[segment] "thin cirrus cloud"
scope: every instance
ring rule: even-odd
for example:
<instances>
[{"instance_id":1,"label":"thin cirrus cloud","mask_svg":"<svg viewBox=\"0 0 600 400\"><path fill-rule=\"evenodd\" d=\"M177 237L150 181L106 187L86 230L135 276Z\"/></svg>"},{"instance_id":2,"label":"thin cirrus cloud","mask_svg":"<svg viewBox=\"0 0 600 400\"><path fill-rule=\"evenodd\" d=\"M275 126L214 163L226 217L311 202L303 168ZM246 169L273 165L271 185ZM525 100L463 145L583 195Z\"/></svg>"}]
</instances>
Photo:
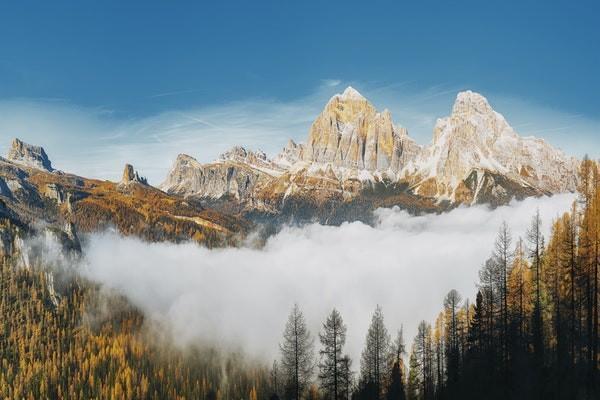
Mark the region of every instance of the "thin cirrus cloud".
<instances>
[{"instance_id":1,"label":"thin cirrus cloud","mask_svg":"<svg viewBox=\"0 0 600 400\"><path fill-rule=\"evenodd\" d=\"M0 153L5 154L11 137L18 137L30 143L44 146L57 168L85 176L114 180L119 179L124 163L132 163L153 185L162 182L178 153L187 153L202 162L211 161L234 144L262 150L274 156L288 140L305 141L311 123L332 95L342 91L347 84L353 85L379 109L389 108L397 124L407 127L410 135L422 144L429 144L437 118L449 115L456 92L465 88L443 84L428 88L419 88L417 84L409 81L390 84L358 82L345 82L339 79L324 79L310 95L285 101L265 98L252 98L215 105L165 111L156 115L137 118L123 118L107 109L78 107L63 100L0 100ZM502 113L520 134L543 137L569 154L580 157L588 151L592 157L598 157L600 121L582 115L567 113L508 96L483 93L498 112ZM188 91L158 93L157 96L175 96Z\"/></svg>"},{"instance_id":2,"label":"thin cirrus cloud","mask_svg":"<svg viewBox=\"0 0 600 400\"><path fill-rule=\"evenodd\" d=\"M106 288L122 293L152 320L169 329L178 344L202 343L243 350L251 356L267 362L278 356L278 345L289 310L296 301L303 310L313 335L317 334L326 315L334 306L340 311L348 327L347 351L354 359L356 369L372 312L378 304L383 307L387 326L392 335L403 325L407 344L413 340L419 320L432 321L441 310L445 293L455 288L466 298L474 298L479 268L490 254L500 224L506 220L515 239L524 236L536 209L540 209L545 235L549 233L551 220L568 210L575 196L565 194L552 197L532 198L494 209L483 206L461 208L439 215L412 216L397 209L380 209L376 211L377 223L371 226L358 222L343 224L339 227L314 224L298 227L287 227L269 239L264 247L256 248L249 245L238 248L209 249L192 244L147 243L133 238L124 238L112 233L94 235L86 241L83 269L85 276Z\"/></svg>"}]
</instances>

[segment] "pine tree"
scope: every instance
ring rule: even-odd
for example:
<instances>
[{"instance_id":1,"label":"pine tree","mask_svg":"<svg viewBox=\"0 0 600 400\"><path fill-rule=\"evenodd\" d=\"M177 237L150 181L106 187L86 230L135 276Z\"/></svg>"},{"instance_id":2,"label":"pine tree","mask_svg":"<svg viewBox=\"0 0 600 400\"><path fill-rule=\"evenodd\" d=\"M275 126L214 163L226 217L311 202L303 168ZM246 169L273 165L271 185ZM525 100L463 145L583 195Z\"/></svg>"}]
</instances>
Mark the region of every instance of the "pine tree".
<instances>
[{"instance_id":1,"label":"pine tree","mask_svg":"<svg viewBox=\"0 0 600 400\"><path fill-rule=\"evenodd\" d=\"M493 256L498 268L500 281L498 283L500 290L500 310L501 316L500 347L503 360L502 366L505 371L507 367L509 343L507 343L508 339L508 331L509 327L508 322L508 283L509 267L512 257L511 249L512 241L510 231L506 222L502 222L495 244Z\"/></svg>"},{"instance_id":2,"label":"pine tree","mask_svg":"<svg viewBox=\"0 0 600 400\"><path fill-rule=\"evenodd\" d=\"M319 378L321 382L321 386L327 398L337 400L343 398L344 389L343 384L343 348L346 338L346 327L339 312L335 308L327 318L326 322L323 324L322 331L319 336L322 347L320 351L321 361L319 364Z\"/></svg>"},{"instance_id":3,"label":"pine tree","mask_svg":"<svg viewBox=\"0 0 600 400\"><path fill-rule=\"evenodd\" d=\"M446 330L446 317L444 312L440 312L436 318L433 333L434 359L435 376L436 388L436 392L443 393L445 389L446 365L446 343L447 339Z\"/></svg>"},{"instance_id":4,"label":"pine tree","mask_svg":"<svg viewBox=\"0 0 600 400\"><path fill-rule=\"evenodd\" d=\"M446 296L444 300L444 306L446 318L447 344L446 343L447 359L448 386L451 391L457 383L459 378L459 365L460 359L458 323L457 312L461 302L462 302L462 297L457 291L453 289Z\"/></svg>"},{"instance_id":5,"label":"pine tree","mask_svg":"<svg viewBox=\"0 0 600 400\"><path fill-rule=\"evenodd\" d=\"M386 399L390 400L395 399L404 399L406 398L403 373L404 369L403 357L406 353L403 334L403 328L401 327L398 331L396 338L393 345L393 365L391 371L391 375L389 379L389 384L386 393Z\"/></svg>"},{"instance_id":6,"label":"pine tree","mask_svg":"<svg viewBox=\"0 0 600 400\"><path fill-rule=\"evenodd\" d=\"M274 360L270 374L270 382L272 390L272 400L280 398L281 388L280 374L279 367L277 360Z\"/></svg>"},{"instance_id":7,"label":"pine tree","mask_svg":"<svg viewBox=\"0 0 600 400\"><path fill-rule=\"evenodd\" d=\"M341 369L340 373L341 379L341 386L343 395L339 398L346 400L350 400L353 384L353 379L352 362L351 358L347 355L342 358L340 367Z\"/></svg>"},{"instance_id":8,"label":"pine tree","mask_svg":"<svg viewBox=\"0 0 600 400\"><path fill-rule=\"evenodd\" d=\"M525 343L525 335L527 319L531 312L531 308L532 300L530 296L532 292L530 271L525 256L525 251L523 241L519 237L514 254L514 259L509 276L508 295L508 304L509 312L516 327L517 339L516 345L520 350L524 349Z\"/></svg>"},{"instance_id":9,"label":"pine tree","mask_svg":"<svg viewBox=\"0 0 600 400\"><path fill-rule=\"evenodd\" d=\"M542 302L542 267L544 244L544 240L542 232L542 223L539 208L532 219L531 225L527 232L527 237L529 248L529 253L534 271L535 293L535 298L532 327L533 333L533 344L535 357L538 368L541 368L544 362L544 344L543 325Z\"/></svg>"},{"instance_id":10,"label":"pine tree","mask_svg":"<svg viewBox=\"0 0 600 400\"><path fill-rule=\"evenodd\" d=\"M381 398L389 372L390 362L390 337L384 323L384 319L381 307L377 306L368 331L366 339L366 345L361 357L361 378L365 386L369 384L373 385L377 398Z\"/></svg>"},{"instance_id":11,"label":"pine tree","mask_svg":"<svg viewBox=\"0 0 600 400\"><path fill-rule=\"evenodd\" d=\"M433 362L431 327L426 321L421 321L418 327L418 331L415 340L414 350L418 358L420 377L419 375L419 380L422 386L421 389L421 398L425 400L432 399L434 395Z\"/></svg>"},{"instance_id":12,"label":"pine tree","mask_svg":"<svg viewBox=\"0 0 600 400\"><path fill-rule=\"evenodd\" d=\"M396 338L393 345L394 361L395 362L397 362L401 367L402 365L402 358L406 353L404 339L403 331L403 327L401 326L397 333Z\"/></svg>"},{"instance_id":13,"label":"pine tree","mask_svg":"<svg viewBox=\"0 0 600 400\"><path fill-rule=\"evenodd\" d=\"M386 391L386 400L405 400L406 398L402 373L401 362L395 361L391 371L391 375L389 379L389 385Z\"/></svg>"},{"instance_id":14,"label":"pine tree","mask_svg":"<svg viewBox=\"0 0 600 400\"><path fill-rule=\"evenodd\" d=\"M486 321L485 325L487 342L485 347L489 357L493 357L497 347L495 342L496 334L495 330L496 324L495 322L497 305L499 297L499 292L497 284L497 265L492 259L488 259L485 263L480 272L480 287L483 297L485 307L484 312Z\"/></svg>"},{"instance_id":15,"label":"pine tree","mask_svg":"<svg viewBox=\"0 0 600 400\"><path fill-rule=\"evenodd\" d=\"M298 305L295 304L289 316L283 335L283 340L280 345L281 357L281 365L282 371L285 377L285 386L286 398L299 400L306 389L308 389L314 366L313 340L308 329L303 315Z\"/></svg>"},{"instance_id":16,"label":"pine tree","mask_svg":"<svg viewBox=\"0 0 600 400\"><path fill-rule=\"evenodd\" d=\"M479 290L476 296L476 300L474 308L474 312L469 329L469 345L468 349L471 354L481 354L485 345L484 332L484 326L485 322L484 317L484 313L483 296Z\"/></svg>"},{"instance_id":17,"label":"pine tree","mask_svg":"<svg viewBox=\"0 0 600 400\"><path fill-rule=\"evenodd\" d=\"M411 352L409 360L409 372L407 388L407 400L423 400L422 388L423 390L422 378L423 374L421 365L415 339L415 341L411 349Z\"/></svg>"}]
</instances>

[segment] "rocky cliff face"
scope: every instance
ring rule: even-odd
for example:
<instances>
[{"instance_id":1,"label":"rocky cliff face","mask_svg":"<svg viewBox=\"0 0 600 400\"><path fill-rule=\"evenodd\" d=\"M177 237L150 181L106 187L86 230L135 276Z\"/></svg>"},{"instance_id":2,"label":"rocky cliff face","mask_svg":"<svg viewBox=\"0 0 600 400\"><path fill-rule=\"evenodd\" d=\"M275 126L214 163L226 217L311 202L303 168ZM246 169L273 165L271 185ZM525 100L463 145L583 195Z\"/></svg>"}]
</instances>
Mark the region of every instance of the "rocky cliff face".
<instances>
[{"instance_id":1,"label":"rocky cliff face","mask_svg":"<svg viewBox=\"0 0 600 400\"><path fill-rule=\"evenodd\" d=\"M353 87L349 87L340 95L334 96L327 104L323 111L311 126L306 149L303 153L303 159L309 162L330 163L334 166L371 171L400 171L408 160L412 159L419 153L420 149L408 136L406 129L394 125L390 112L386 110L379 112L361 95Z\"/></svg>"},{"instance_id":2,"label":"rocky cliff face","mask_svg":"<svg viewBox=\"0 0 600 400\"><path fill-rule=\"evenodd\" d=\"M49 171L53 171L49 158L43 148L39 146L34 146L23 142L16 137L11 143L11 147L7 156L8 160L30 167Z\"/></svg>"},{"instance_id":3,"label":"rocky cliff face","mask_svg":"<svg viewBox=\"0 0 600 400\"><path fill-rule=\"evenodd\" d=\"M479 171L479 185L486 172L502 176L528 191L536 191L547 194L574 191L577 162L574 158L568 157L542 140L535 138L522 138L515 132L502 115L494 111L486 99L479 94L468 91L458 94L450 116L438 120L434 128L433 142L417 159L414 166L405 171L406 176L412 176L418 183L415 188L417 193L457 202L464 200L456 192L464 187L464 181L475 171ZM473 193L471 201L477 200L477 184Z\"/></svg>"},{"instance_id":4,"label":"rocky cliff face","mask_svg":"<svg viewBox=\"0 0 600 400\"><path fill-rule=\"evenodd\" d=\"M201 164L185 154L179 156L161 188L169 193L220 202L230 206L234 202L240 211L250 213L260 210L278 214L290 209L339 208L349 209L349 204L358 204L367 209L379 204L409 206L414 210L437 210L460 204L489 203L496 205L503 204L515 198L571 191L575 190L577 162L540 139L519 137L500 113L495 112L483 96L469 91L459 93L449 116L438 120L434 128L432 144L422 147L410 138L406 129L394 124L389 111L379 112L353 88L349 87L341 94L333 96L311 126L306 144L298 144L290 140L282 152L270 160L261 152L253 152L237 147L222 155L215 163Z\"/></svg>"},{"instance_id":5,"label":"rocky cliff face","mask_svg":"<svg viewBox=\"0 0 600 400\"><path fill-rule=\"evenodd\" d=\"M146 185L148 184L146 178L139 175L138 171L136 171L132 165L126 163L120 184L123 185L128 185L132 183L137 183L141 184Z\"/></svg>"},{"instance_id":6,"label":"rocky cliff face","mask_svg":"<svg viewBox=\"0 0 600 400\"><path fill-rule=\"evenodd\" d=\"M184 154L178 156L166 180L159 187L169 193L186 196L192 192L195 196L214 200L224 198L235 200L236 202L256 206L255 195L259 187L267 186L277 178L283 171L262 153L249 152L243 148L237 147L221 155L216 162L208 164L201 164L194 158Z\"/></svg>"}]
</instances>

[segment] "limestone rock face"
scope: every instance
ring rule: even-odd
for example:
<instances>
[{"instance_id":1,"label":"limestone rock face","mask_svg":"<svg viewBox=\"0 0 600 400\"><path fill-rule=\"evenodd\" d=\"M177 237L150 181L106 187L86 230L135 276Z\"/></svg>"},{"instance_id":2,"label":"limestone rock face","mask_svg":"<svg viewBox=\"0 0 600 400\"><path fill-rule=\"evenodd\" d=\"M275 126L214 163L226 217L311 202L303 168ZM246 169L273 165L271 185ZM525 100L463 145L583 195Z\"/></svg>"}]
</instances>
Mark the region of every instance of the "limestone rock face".
<instances>
[{"instance_id":1,"label":"limestone rock face","mask_svg":"<svg viewBox=\"0 0 600 400\"><path fill-rule=\"evenodd\" d=\"M485 202L496 205L504 204L515 198L573 191L576 185L577 160L567 156L540 139L520 137L510 126L502 115L495 112L487 100L479 94L469 91L459 93L449 116L438 120L434 127L432 144L422 147L410 138L406 129L395 125L389 111L378 112L356 89L349 87L342 93L333 96L311 126L306 144L298 144L290 140L280 153L271 160L262 152L253 152L236 146L212 163L202 164L186 154L179 156L161 188L167 192L189 197L218 199L243 205L242 209L252 212L258 210L303 212L317 208L333 210L350 202L364 206L379 204L390 206L406 202L407 206L415 210ZM348 215L355 215L349 207Z\"/></svg>"},{"instance_id":2,"label":"limestone rock face","mask_svg":"<svg viewBox=\"0 0 600 400\"><path fill-rule=\"evenodd\" d=\"M333 96L322 112L311 126L305 151L303 153L303 159L308 162L329 163L335 166L356 169L364 169L368 171L384 171L390 169L395 172L399 171L403 166L403 162L412 157L417 150L416 144L408 137L406 129L397 127L393 123L390 112L386 110L380 113L361 95L353 87L348 87L342 94Z\"/></svg>"},{"instance_id":3,"label":"limestone rock face","mask_svg":"<svg viewBox=\"0 0 600 400\"><path fill-rule=\"evenodd\" d=\"M256 187L260 182L273 180L278 171L263 153L249 152L241 147L237 147L222 155L217 162L206 164L201 164L194 158L184 154L178 156L167 178L159 187L166 192L186 196L194 196L217 199L227 195L239 201L251 201Z\"/></svg>"},{"instance_id":4,"label":"limestone rock face","mask_svg":"<svg viewBox=\"0 0 600 400\"><path fill-rule=\"evenodd\" d=\"M507 122L502 115L494 111L486 99L479 94L469 91L458 93L450 116L438 120L434 128L433 142L418 159L413 170L406 173L428 181L428 186L435 185L433 196L455 200L455 189L475 170L486 170L503 176L526 187L532 187L543 193L557 193L575 190L576 180L577 161L551 146L541 139L520 137Z\"/></svg>"},{"instance_id":5,"label":"limestone rock face","mask_svg":"<svg viewBox=\"0 0 600 400\"><path fill-rule=\"evenodd\" d=\"M16 137L11 143L11 147L7 156L8 160L30 167L48 171L53 171L50 160L42 147L28 144L23 142Z\"/></svg>"}]
</instances>

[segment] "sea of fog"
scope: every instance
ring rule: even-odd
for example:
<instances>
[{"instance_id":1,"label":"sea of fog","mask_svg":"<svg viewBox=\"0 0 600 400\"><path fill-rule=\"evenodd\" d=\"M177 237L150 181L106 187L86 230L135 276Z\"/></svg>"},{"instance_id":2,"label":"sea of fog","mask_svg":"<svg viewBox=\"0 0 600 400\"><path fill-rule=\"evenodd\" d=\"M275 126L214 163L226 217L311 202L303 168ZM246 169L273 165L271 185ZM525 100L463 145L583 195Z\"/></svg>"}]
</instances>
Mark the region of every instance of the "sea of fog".
<instances>
[{"instance_id":1,"label":"sea of fog","mask_svg":"<svg viewBox=\"0 0 600 400\"><path fill-rule=\"evenodd\" d=\"M119 291L145 312L150 319L159 321L172 330L172 337L180 344L207 343L243 349L249 356L263 358L268 362L278 356L278 345L289 312L295 302L301 306L318 346L318 332L327 314L335 307L341 312L348 329L346 350L354 359L356 369L373 310L378 305L382 305L386 324L392 336L403 325L407 344L412 342L419 320L432 321L441 309L444 296L450 289L456 289L466 298L474 298L480 267L489 256L500 224L506 220L515 239L524 235L536 210L540 210L547 235L553 219L569 209L575 195L559 195L554 197L532 198L492 210L486 206L460 208L441 215L412 216L397 209L376 210L377 224L370 226L359 222L347 223L337 227L312 224L301 227L287 227L269 239L263 248L246 247L209 250L195 244L148 243L132 238L124 238L114 233L96 234L86 244L84 274L107 288Z\"/></svg>"}]
</instances>

